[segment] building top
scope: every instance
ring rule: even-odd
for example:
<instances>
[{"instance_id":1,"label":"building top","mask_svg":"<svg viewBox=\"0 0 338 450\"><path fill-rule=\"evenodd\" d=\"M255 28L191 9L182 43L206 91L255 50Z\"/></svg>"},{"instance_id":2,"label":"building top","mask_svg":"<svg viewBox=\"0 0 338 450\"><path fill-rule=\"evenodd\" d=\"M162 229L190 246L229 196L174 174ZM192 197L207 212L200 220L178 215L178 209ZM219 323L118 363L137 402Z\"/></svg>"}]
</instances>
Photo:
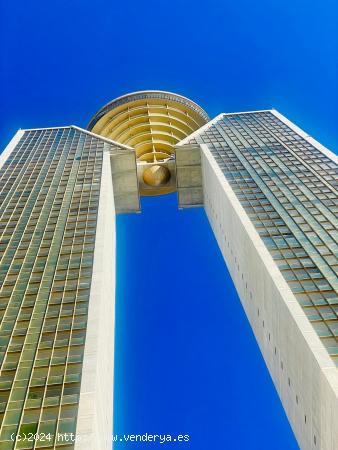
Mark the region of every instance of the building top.
<instances>
[{"instance_id":1,"label":"building top","mask_svg":"<svg viewBox=\"0 0 338 450\"><path fill-rule=\"evenodd\" d=\"M174 146L183 139L190 135L210 120L207 113L194 102L183 96L169 92L154 90L135 92L118 97L104 106L97 112L88 125L88 129L94 133L130 147L134 149L136 157L140 195L159 195L168 193L176 190L175 153Z\"/></svg>"}]
</instances>

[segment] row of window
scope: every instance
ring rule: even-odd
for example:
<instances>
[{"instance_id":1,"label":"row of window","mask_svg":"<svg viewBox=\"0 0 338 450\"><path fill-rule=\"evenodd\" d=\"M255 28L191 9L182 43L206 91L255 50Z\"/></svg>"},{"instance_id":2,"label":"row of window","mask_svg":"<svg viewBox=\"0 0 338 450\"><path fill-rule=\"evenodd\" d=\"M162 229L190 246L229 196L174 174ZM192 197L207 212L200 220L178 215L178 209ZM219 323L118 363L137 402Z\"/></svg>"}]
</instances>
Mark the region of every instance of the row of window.
<instances>
[{"instance_id":1,"label":"row of window","mask_svg":"<svg viewBox=\"0 0 338 450\"><path fill-rule=\"evenodd\" d=\"M8 442L10 433L29 429L41 432L46 429L75 431L76 418L85 338L98 206L100 176L102 168L103 142L75 129L43 130L26 132L0 171L0 238L0 315L2 319L0 329L0 360L2 364L3 374L0 384L0 416L1 426L0 443Z\"/></svg>"}]
</instances>

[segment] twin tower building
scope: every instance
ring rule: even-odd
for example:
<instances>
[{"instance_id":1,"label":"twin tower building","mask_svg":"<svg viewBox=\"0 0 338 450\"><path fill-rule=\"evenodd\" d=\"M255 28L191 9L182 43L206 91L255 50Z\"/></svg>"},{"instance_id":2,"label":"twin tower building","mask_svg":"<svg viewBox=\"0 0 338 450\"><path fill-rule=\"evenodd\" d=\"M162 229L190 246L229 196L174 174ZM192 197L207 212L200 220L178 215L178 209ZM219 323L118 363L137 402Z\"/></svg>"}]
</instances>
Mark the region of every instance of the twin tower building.
<instances>
[{"instance_id":1,"label":"twin tower building","mask_svg":"<svg viewBox=\"0 0 338 450\"><path fill-rule=\"evenodd\" d=\"M301 449L338 450L338 244L337 221L338 158L275 110L222 114L211 120L201 106L180 95L159 91L142 91L120 97L104 106L92 119L87 130L75 126L19 130L0 157L0 449L20 449L107 450L112 448L115 263L115 214L140 211L140 197L177 192L178 208L204 207L219 246ZM34 435L33 441L24 437Z\"/></svg>"}]
</instances>

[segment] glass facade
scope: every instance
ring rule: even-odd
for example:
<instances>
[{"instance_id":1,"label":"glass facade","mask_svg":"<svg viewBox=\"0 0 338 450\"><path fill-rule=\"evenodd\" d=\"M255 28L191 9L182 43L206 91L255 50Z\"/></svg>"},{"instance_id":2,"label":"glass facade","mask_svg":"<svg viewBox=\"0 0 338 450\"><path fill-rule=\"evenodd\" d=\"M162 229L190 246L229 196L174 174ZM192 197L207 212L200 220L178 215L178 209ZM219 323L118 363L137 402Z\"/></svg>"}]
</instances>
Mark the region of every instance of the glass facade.
<instances>
[{"instance_id":1,"label":"glass facade","mask_svg":"<svg viewBox=\"0 0 338 450\"><path fill-rule=\"evenodd\" d=\"M0 382L0 449L39 448L55 448L72 449L73 445L56 439L57 434L75 433L89 298L91 282L103 156L104 149L111 146L101 139L73 127L24 131L22 136L0 170L0 348L1 375ZM16 435L30 435L38 432L39 439L14 440Z\"/></svg>"},{"instance_id":2,"label":"glass facade","mask_svg":"<svg viewBox=\"0 0 338 450\"><path fill-rule=\"evenodd\" d=\"M338 208L337 195L338 165L331 159L283 122L271 112L259 112L222 115L220 119L185 142L191 144L207 144L213 156L276 263L298 301L333 360L338 366L338 249L337 216Z\"/></svg>"}]
</instances>

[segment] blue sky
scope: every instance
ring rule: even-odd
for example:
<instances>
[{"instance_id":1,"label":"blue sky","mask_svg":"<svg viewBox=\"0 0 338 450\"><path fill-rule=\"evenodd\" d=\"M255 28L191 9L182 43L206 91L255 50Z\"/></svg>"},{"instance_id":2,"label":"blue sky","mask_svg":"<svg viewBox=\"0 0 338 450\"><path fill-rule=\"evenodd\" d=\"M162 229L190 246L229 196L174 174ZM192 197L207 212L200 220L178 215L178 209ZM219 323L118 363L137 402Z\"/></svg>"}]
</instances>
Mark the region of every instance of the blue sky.
<instances>
[{"instance_id":1,"label":"blue sky","mask_svg":"<svg viewBox=\"0 0 338 450\"><path fill-rule=\"evenodd\" d=\"M204 107L211 117L219 113L274 107L334 151L338 149L337 116L338 103L337 62L337 4L332 0L313 1L309 0L210 1L128 2L69 0L3 2L0 10L1 74L1 147L5 146L17 128L53 126L73 124L85 127L91 117L104 103L127 92L143 89L160 89L173 91L189 97ZM143 214L118 217L118 287L116 321L115 432L120 433L179 433L191 435L189 443L167 445L195 450L242 449L276 450L296 449L297 445L211 232L203 210L178 211L175 195L143 199ZM118 444L117 449L167 447L162 445Z\"/></svg>"}]
</instances>

